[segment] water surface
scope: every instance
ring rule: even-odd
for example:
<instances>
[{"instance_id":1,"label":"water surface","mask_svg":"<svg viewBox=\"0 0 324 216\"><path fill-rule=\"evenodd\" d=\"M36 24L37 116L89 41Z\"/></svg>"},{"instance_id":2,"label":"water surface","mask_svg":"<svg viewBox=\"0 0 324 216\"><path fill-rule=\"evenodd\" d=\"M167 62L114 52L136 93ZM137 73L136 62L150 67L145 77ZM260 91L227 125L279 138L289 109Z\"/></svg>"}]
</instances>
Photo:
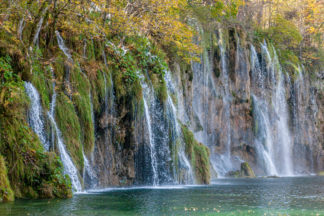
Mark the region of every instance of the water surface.
<instances>
[{"instance_id":1,"label":"water surface","mask_svg":"<svg viewBox=\"0 0 324 216\"><path fill-rule=\"evenodd\" d=\"M154 188L150 187L110 189L106 189L80 194L76 194L72 199L62 200L39 200L35 201L25 200L18 200L12 203L0 204L0 215L109 215L210 215L324 215L324 177L295 177L293 178L269 178L247 179L220 179L207 186L167 186Z\"/></svg>"}]
</instances>

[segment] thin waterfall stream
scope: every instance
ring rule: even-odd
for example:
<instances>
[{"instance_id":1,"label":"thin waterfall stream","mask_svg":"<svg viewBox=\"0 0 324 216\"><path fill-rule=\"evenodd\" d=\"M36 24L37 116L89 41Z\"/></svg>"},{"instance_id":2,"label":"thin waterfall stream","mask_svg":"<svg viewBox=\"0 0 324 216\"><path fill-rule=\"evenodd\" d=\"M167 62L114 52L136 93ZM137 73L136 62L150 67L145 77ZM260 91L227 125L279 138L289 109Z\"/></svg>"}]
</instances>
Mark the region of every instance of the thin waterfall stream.
<instances>
[{"instance_id":1,"label":"thin waterfall stream","mask_svg":"<svg viewBox=\"0 0 324 216\"><path fill-rule=\"evenodd\" d=\"M58 149L60 154L60 157L62 161L64 168L64 172L69 175L73 187L76 192L78 192L82 191L82 187L78 176L78 171L75 166L72 160L67 151L60 131L56 123L55 116L56 97L55 84L55 80L53 80L53 92L51 101L50 105L50 109L48 113L47 112L48 117L51 122L56 134L57 140Z\"/></svg>"},{"instance_id":2,"label":"thin waterfall stream","mask_svg":"<svg viewBox=\"0 0 324 216\"><path fill-rule=\"evenodd\" d=\"M154 95L152 95L152 89L146 84L144 76L141 75L140 78L143 91L144 113L148 131L150 148L151 164L152 171L153 173L152 180L153 186L155 186L159 185L158 171L157 156L154 137L152 129L152 123L150 111L148 104L148 100L150 104L150 106L154 106Z\"/></svg>"},{"instance_id":3,"label":"thin waterfall stream","mask_svg":"<svg viewBox=\"0 0 324 216\"><path fill-rule=\"evenodd\" d=\"M30 99L31 103L31 105L30 109L28 113L29 124L30 126L37 135L39 138L45 149L45 150L49 151L49 144L45 134L46 134L44 126L43 115L43 111L39 94L36 88L29 82L25 82L25 89L27 94Z\"/></svg>"}]
</instances>

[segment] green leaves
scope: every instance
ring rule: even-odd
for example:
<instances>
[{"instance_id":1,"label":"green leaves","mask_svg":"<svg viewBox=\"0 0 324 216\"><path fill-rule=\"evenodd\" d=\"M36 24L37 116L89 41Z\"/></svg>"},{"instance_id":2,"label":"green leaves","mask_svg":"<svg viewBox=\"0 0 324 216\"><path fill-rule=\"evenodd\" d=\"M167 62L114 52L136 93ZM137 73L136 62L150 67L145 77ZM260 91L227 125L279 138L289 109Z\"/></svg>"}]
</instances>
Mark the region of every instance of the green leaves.
<instances>
[{"instance_id":1,"label":"green leaves","mask_svg":"<svg viewBox=\"0 0 324 216\"><path fill-rule=\"evenodd\" d=\"M13 71L11 65L10 66L11 58L7 55L5 56L0 58L0 78L3 78L2 83L5 82L9 82L13 80L16 76L13 73Z\"/></svg>"}]
</instances>

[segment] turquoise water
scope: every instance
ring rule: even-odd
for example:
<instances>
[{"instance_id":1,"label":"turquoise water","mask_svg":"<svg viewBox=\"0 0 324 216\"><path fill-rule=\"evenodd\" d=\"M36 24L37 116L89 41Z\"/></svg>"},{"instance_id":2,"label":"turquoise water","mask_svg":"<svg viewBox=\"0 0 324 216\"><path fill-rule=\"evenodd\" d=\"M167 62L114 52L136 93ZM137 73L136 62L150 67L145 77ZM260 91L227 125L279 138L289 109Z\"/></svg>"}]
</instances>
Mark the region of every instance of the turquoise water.
<instances>
[{"instance_id":1,"label":"turquoise water","mask_svg":"<svg viewBox=\"0 0 324 216\"><path fill-rule=\"evenodd\" d=\"M83 194L76 194L72 199L62 200L18 200L12 203L0 204L0 215L44 215L48 216L53 215L126 215L203 215L324 215L324 177L295 177L293 178L277 178L239 179L220 179L207 186L168 186L156 188L149 187L133 188L108 189L99 191L93 191Z\"/></svg>"}]
</instances>

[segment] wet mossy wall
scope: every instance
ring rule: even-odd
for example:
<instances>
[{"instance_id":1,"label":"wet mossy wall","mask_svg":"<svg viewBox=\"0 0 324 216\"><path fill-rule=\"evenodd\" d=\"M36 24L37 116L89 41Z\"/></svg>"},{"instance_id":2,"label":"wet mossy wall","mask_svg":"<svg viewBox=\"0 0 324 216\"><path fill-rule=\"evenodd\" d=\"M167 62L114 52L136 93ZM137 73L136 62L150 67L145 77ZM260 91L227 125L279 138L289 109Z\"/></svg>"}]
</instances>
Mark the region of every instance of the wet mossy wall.
<instances>
[{"instance_id":1,"label":"wet mossy wall","mask_svg":"<svg viewBox=\"0 0 324 216\"><path fill-rule=\"evenodd\" d=\"M18 198L36 198L71 197L71 185L68 177L63 175L63 168L59 159L55 153L45 152L43 147L35 133L30 128L27 123L27 112L30 103L24 89L23 83L21 79L21 74L30 73L19 70L30 69L15 65L21 61L14 61L19 54L19 51L14 49L8 55L8 49L0 49L0 69L1 73L0 80L0 147L1 179L1 193L1 197L4 201L8 201L12 200L14 196ZM1 47L5 47L9 44L1 44ZM44 107L49 106L45 102ZM39 69L38 73L42 73ZM43 87L43 84L38 85Z\"/></svg>"},{"instance_id":2,"label":"wet mossy wall","mask_svg":"<svg viewBox=\"0 0 324 216\"><path fill-rule=\"evenodd\" d=\"M197 141L194 137L193 133L189 130L187 126L183 125L182 126L182 133L185 144L185 151L187 155L190 160L195 173L196 181L199 184L209 184L210 182L210 166L209 159L210 153L208 148L202 144Z\"/></svg>"}]
</instances>

